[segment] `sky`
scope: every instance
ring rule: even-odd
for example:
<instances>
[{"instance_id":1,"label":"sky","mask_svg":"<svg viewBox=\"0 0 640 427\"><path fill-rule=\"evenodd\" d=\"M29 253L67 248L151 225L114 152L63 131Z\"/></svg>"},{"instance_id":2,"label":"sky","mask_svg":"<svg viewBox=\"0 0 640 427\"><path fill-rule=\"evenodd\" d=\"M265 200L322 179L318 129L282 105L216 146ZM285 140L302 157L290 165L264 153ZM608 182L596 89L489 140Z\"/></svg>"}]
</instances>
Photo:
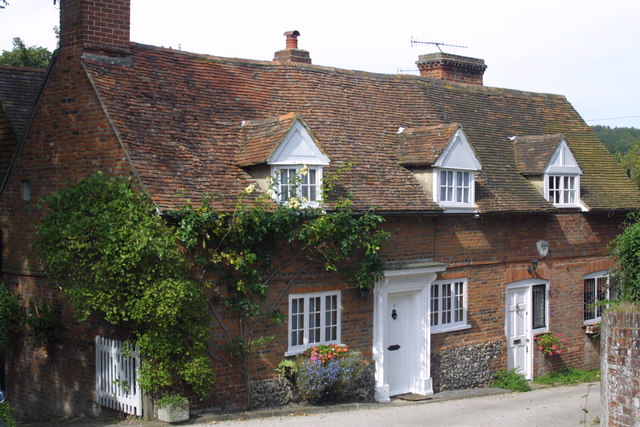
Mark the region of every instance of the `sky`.
<instances>
[{"instance_id":1,"label":"sky","mask_svg":"<svg viewBox=\"0 0 640 427\"><path fill-rule=\"evenodd\" d=\"M640 0L467 0L445 1L423 0L318 0L314 1L226 0L131 0L131 39L136 42L219 56L272 60L274 52L285 47L284 31L300 30L299 48L309 51L313 64L389 74L418 72L415 63L420 54L438 51L434 44L411 44L411 40L446 43L467 48L441 47L444 52L484 59L488 67L484 76L484 85L489 86L565 95L589 125L640 128ZM53 6L53 0L9 0L10 5L0 11L0 50L12 50L12 38L18 36L29 46L36 45L54 49L56 41L52 27L58 25L59 3Z\"/></svg>"}]
</instances>

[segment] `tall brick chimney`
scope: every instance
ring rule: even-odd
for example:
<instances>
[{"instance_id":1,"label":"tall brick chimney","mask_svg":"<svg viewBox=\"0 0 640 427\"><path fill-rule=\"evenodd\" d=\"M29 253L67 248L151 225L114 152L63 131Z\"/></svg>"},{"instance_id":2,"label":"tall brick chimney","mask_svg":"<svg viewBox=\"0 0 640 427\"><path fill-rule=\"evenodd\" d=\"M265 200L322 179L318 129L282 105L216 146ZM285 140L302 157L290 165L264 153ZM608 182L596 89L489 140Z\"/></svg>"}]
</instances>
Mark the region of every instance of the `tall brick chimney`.
<instances>
[{"instance_id":1,"label":"tall brick chimney","mask_svg":"<svg viewBox=\"0 0 640 427\"><path fill-rule=\"evenodd\" d=\"M296 30L292 31L288 31L283 34L286 36L286 49L275 52L274 61L287 62L294 62L311 64L311 59L308 51L300 49L298 49L298 43L297 39L300 35L299 31Z\"/></svg>"},{"instance_id":2,"label":"tall brick chimney","mask_svg":"<svg viewBox=\"0 0 640 427\"><path fill-rule=\"evenodd\" d=\"M110 55L128 55L130 47L130 0L60 0L60 42L61 50L73 50L90 51Z\"/></svg>"},{"instance_id":3,"label":"tall brick chimney","mask_svg":"<svg viewBox=\"0 0 640 427\"><path fill-rule=\"evenodd\" d=\"M429 54L421 55L416 63L420 72L421 76L445 80L449 81L466 83L478 85L483 85L483 74L487 67L482 59L478 59L474 58L438 52Z\"/></svg>"}]
</instances>

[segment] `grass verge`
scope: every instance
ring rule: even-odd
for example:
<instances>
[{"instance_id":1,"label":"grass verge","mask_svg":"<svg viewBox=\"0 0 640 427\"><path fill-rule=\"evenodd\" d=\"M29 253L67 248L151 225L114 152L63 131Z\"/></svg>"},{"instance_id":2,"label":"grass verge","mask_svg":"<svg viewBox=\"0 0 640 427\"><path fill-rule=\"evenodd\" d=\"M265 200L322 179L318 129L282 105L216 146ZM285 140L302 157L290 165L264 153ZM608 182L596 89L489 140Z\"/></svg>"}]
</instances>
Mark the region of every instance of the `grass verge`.
<instances>
[{"instance_id":1,"label":"grass verge","mask_svg":"<svg viewBox=\"0 0 640 427\"><path fill-rule=\"evenodd\" d=\"M573 385L586 382L596 382L600 380L600 370L597 369L588 371L571 368L567 369L568 370L545 374L534 379L533 382L537 384L554 385Z\"/></svg>"}]
</instances>

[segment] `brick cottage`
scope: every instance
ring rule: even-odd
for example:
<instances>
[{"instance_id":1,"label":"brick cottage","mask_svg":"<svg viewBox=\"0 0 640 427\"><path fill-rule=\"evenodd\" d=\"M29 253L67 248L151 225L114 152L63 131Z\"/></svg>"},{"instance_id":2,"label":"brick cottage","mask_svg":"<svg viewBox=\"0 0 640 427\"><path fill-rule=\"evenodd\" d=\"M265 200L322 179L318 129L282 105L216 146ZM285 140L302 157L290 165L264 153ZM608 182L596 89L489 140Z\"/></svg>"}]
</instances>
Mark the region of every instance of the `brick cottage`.
<instances>
[{"instance_id":1,"label":"brick cottage","mask_svg":"<svg viewBox=\"0 0 640 427\"><path fill-rule=\"evenodd\" d=\"M530 379L553 366L599 367L599 342L591 333L601 314L590 304L606 297L607 272L612 266L607 245L618 232L626 214L638 207L638 191L565 97L482 86L485 61L442 53L419 56L420 76L379 74L312 65L309 53L297 47L299 32L288 31L286 49L276 52L274 61L231 59L132 43L129 36L130 0L62 0L60 45L1 189L2 277L6 286L27 300L33 297L60 299L58 292L49 287L30 245L42 213L37 200L68 183L98 171L135 177L162 213L209 194L219 195L210 202L218 209L231 209L238 194L252 183L265 192L266 176L294 174L306 164L310 199L322 205L322 176L351 161L357 166L344 172L338 184L353 195L353 207L361 211L375 208L391 237L383 251L388 270L366 299L333 276L318 270L303 273L277 307L289 316L286 324L264 328L276 337L268 352L251 367L256 390L274 379L277 362L316 343L341 342L362 352L375 369L375 398L382 403L403 392L428 394L442 390L484 386L498 368L514 368ZM78 323L67 306L64 312L64 333L59 345L45 353L21 339L5 360L6 386L14 404L32 415L96 413L94 335L109 333L98 321ZM230 408L241 406L245 392L239 368L216 364L217 380L209 405ZM567 339L565 354L546 358L532 346L535 334L561 331ZM321 334L310 334L310 322L291 322L309 316L309 300L320 301ZM211 348L223 342L222 332L213 326ZM271 299L295 272L285 272ZM286 181L281 180L280 194L286 193Z\"/></svg>"}]
</instances>

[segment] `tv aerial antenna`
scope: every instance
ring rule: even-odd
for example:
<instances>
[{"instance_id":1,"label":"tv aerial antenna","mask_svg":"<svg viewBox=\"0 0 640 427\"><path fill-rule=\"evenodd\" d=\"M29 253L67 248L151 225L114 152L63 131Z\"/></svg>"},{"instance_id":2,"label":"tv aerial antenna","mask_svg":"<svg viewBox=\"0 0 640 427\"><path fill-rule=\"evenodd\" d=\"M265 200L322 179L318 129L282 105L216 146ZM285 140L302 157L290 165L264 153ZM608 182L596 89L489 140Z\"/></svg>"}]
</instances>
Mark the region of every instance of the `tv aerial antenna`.
<instances>
[{"instance_id":1,"label":"tv aerial antenna","mask_svg":"<svg viewBox=\"0 0 640 427\"><path fill-rule=\"evenodd\" d=\"M435 45L441 53L444 53L441 48L441 46L446 47L458 48L462 48L464 49L468 48L467 46L457 45L440 42L426 41L415 40L413 36L411 36L411 47L414 47L414 45L419 44Z\"/></svg>"}]
</instances>

